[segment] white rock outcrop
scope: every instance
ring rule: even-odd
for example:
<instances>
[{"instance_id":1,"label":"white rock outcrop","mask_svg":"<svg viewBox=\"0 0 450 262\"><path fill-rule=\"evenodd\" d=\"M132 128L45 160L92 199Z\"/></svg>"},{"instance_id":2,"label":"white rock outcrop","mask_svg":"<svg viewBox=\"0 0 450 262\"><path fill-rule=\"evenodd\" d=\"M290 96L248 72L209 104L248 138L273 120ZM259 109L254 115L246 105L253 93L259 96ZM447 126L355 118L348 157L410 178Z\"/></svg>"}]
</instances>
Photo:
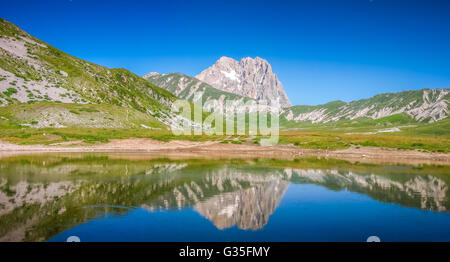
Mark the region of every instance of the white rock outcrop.
<instances>
[{"instance_id":1,"label":"white rock outcrop","mask_svg":"<svg viewBox=\"0 0 450 262\"><path fill-rule=\"evenodd\" d=\"M284 90L282 85L277 76L272 70L271 65L264 59L257 57L253 59L248 57L238 61L232 58L226 57L221 57L216 63L195 77L200 80L207 83L220 90L259 100L263 100L272 101L278 99L281 106L284 107L290 107L291 103L287 95Z\"/></svg>"}]
</instances>

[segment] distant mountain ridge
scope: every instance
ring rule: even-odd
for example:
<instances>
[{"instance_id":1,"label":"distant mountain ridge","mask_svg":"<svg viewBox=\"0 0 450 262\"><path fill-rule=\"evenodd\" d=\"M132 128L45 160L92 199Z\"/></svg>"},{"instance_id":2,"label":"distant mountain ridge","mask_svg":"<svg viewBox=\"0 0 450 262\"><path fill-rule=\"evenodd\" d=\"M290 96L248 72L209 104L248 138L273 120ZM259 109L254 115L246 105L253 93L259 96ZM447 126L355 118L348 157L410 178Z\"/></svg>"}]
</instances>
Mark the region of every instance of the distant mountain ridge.
<instances>
[{"instance_id":1,"label":"distant mountain ridge","mask_svg":"<svg viewBox=\"0 0 450 262\"><path fill-rule=\"evenodd\" d=\"M339 100L316 106L300 105L284 108L281 114L282 117L288 121L297 123L306 122L314 124L334 122L342 120L369 119L374 120L398 114L405 114L415 121L428 123L435 122L447 118L449 114L450 89L424 89L420 90L413 90L394 93L386 93L377 95L370 98L352 101L347 103ZM203 104L212 99L216 99L221 101L228 100L239 100L244 101L249 98L244 97L227 92L219 90L193 77L178 73L160 74L154 72L143 76L148 80L156 85L161 87L181 98L193 103L198 102L195 97L195 93L201 94L203 98Z\"/></svg>"},{"instance_id":2,"label":"distant mountain ridge","mask_svg":"<svg viewBox=\"0 0 450 262\"><path fill-rule=\"evenodd\" d=\"M195 77L217 89L228 92L258 100L265 100L272 101L278 99L281 107L290 107L291 103L281 84L276 74L272 72L271 65L265 60L259 57L253 59L249 57L244 58L239 61L223 56L216 63Z\"/></svg>"},{"instance_id":3,"label":"distant mountain ridge","mask_svg":"<svg viewBox=\"0 0 450 262\"><path fill-rule=\"evenodd\" d=\"M341 101L333 101L322 105L312 106L299 105L284 109L282 116L289 121L299 122L322 123L335 122L341 120L351 120L363 118L373 119L373 120L397 114L406 114L416 121L423 122L435 122L447 118L449 114L448 108L450 100L450 89L424 89L420 90L413 90L394 93L386 93L377 95L370 98L353 101L348 103Z\"/></svg>"}]
</instances>

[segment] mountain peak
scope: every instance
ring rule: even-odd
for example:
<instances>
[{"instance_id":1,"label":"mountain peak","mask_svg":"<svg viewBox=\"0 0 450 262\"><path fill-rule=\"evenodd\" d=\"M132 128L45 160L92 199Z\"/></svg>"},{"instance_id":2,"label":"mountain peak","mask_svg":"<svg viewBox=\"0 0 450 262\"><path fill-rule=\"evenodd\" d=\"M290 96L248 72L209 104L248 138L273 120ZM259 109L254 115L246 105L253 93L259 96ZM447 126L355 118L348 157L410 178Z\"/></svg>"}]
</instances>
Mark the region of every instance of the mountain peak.
<instances>
[{"instance_id":1,"label":"mountain peak","mask_svg":"<svg viewBox=\"0 0 450 262\"><path fill-rule=\"evenodd\" d=\"M252 61L261 62L269 64L268 61L260 57L256 56L255 58L247 57L241 59L241 61Z\"/></svg>"},{"instance_id":2,"label":"mountain peak","mask_svg":"<svg viewBox=\"0 0 450 262\"><path fill-rule=\"evenodd\" d=\"M259 57L252 58L248 57L243 58L239 61L229 57L222 56L216 63L196 76L196 78L220 90L251 98L258 100L274 100L278 99L281 107L289 107L291 104L276 74L272 72L272 69L268 61Z\"/></svg>"},{"instance_id":3,"label":"mountain peak","mask_svg":"<svg viewBox=\"0 0 450 262\"><path fill-rule=\"evenodd\" d=\"M143 76L144 79L147 79L151 77L161 75L157 72L151 72Z\"/></svg>"},{"instance_id":4,"label":"mountain peak","mask_svg":"<svg viewBox=\"0 0 450 262\"><path fill-rule=\"evenodd\" d=\"M225 56L223 56L219 58L220 59L216 61L219 62L227 62L232 61L230 62L235 61L236 61L235 59Z\"/></svg>"},{"instance_id":5,"label":"mountain peak","mask_svg":"<svg viewBox=\"0 0 450 262\"><path fill-rule=\"evenodd\" d=\"M270 66L270 65L268 61L260 57L256 56L255 58L249 57L240 58L242 59L239 61L230 57L225 56L221 56L216 62L217 65L217 63L219 64L223 63L227 64L234 63L247 63L266 64Z\"/></svg>"}]
</instances>

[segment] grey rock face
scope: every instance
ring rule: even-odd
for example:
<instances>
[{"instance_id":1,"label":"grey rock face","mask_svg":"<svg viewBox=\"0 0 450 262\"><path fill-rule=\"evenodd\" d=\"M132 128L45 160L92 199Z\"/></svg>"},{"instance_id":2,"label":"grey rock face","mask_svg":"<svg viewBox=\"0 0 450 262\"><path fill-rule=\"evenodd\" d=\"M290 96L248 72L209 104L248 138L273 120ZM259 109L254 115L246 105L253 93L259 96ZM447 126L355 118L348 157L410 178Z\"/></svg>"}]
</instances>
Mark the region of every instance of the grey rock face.
<instances>
[{"instance_id":1,"label":"grey rock face","mask_svg":"<svg viewBox=\"0 0 450 262\"><path fill-rule=\"evenodd\" d=\"M272 70L271 65L264 59L257 57L254 59L248 57L238 61L228 57L221 57L216 63L195 77L199 80L209 84L217 89L259 100L266 100L271 101L277 99L282 107L287 107L291 106L290 101L285 92L282 85L277 76Z\"/></svg>"}]
</instances>

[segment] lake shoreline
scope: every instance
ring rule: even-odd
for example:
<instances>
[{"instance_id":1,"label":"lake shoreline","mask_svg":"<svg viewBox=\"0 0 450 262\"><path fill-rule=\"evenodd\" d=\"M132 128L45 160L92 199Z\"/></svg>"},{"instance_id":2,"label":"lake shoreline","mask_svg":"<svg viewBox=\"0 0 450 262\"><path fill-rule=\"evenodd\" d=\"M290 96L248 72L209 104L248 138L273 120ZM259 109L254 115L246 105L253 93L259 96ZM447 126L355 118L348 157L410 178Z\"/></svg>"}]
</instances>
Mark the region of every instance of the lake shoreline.
<instances>
[{"instance_id":1,"label":"lake shoreline","mask_svg":"<svg viewBox=\"0 0 450 262\"><path fill-rule=\"evenodd\" d=\"M330 150L318 149L307 149L292 145L260 146L261 145L247 143L241 144L224 144L217 141L198 142L183 140L173 140L168 142L164 142L147 138L133 138L131 139L122 139L112 140L107 143L89 145L85 145L82 141L74 141L49 145L18 145L3 141L0 141L0 157L6 157L16 155L35 153L133 153L148 154L165 157L186 158L266 158L289 159L301 157L322 157L346 160L353 162L395 164L407 164L418 165L422 164L445 165L450 165L450 154L446 153L431 153L414 150L405 150L389 148L369 147L351 147L347 149Z\"/></svg>"}]
</instances>

